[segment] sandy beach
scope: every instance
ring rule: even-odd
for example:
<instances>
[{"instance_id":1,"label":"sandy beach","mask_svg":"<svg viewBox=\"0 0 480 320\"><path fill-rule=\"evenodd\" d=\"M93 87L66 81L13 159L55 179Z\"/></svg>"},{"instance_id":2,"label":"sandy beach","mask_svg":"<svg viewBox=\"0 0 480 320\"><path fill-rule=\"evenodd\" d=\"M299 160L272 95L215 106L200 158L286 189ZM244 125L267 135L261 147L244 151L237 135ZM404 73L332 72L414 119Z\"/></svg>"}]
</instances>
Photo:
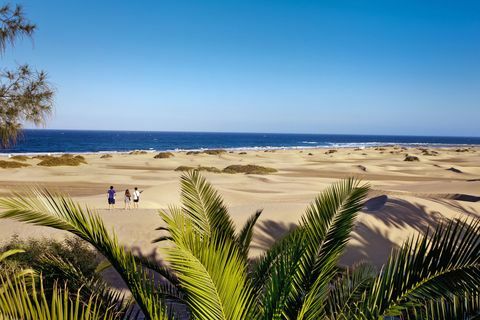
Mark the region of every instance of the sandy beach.
<instances>
[{"instance_id":1,"label":"sandy beach","mask_svg":"<svg viewBox=\"0 0 480 320\"><path fill-rule=\"evenodd\" d=\"M443 218L465 218L471 216L480 216L480 148L442 148L423 150L416 148L403 149L399 147L388 147L360 149L344 148L335 150L319 149L262 151L228 152L218 155L175 153L173 157L165 159L153 159L154 153L140 154L115 154L110 158L101 158L99 154L84 154L87 163L74 167L37 167L38 159L30 159L25 162L32 166L15 169L0 169L0 194L4 196L32 185L40 186L67 193L77 201L97 210L107 225L115 230L122 244L135 249L138 253L157 257L158 253L152 241L159 233L154 229L162 224L157 210L166 210L169 205L179 203L179 178L182 173L173 170L180 166L209 166L221 169L234 164L252 164L275 168L278 172L266 175L256 175L217 173L203 173L223 196L238 227L258 209L264 209L256 230L251 255L257 255L275 239L294 227L310 201L329 184L344 177L355 176L372 185L369 199L357 220L355 231L342 262L348 264L361 260L367 260L377 265L384 263L390 250L417 232L423 232ZM0 241L8 240L15 233L22 237L64 237L63 233L40 227L35 227L3 219L0 223ZM123 210L123 191L136 186L143 190L139 210ZM109 185L114 185L117 191L117 205L115 210L107 211L106 192ZM406 154L419 157L419 161L404 161Z\"/></svg>"}]
</instances>

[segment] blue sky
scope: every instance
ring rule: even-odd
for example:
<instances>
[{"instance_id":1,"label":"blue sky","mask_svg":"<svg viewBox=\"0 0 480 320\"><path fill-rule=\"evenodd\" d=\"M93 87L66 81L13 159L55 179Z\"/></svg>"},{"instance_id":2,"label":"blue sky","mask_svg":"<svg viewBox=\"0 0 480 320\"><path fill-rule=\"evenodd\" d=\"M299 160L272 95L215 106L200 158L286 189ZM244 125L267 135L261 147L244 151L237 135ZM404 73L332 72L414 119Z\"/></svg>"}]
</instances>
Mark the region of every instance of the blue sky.
<instances>
[{"instance_id":1,"label":"blue sky","mask_svg":"<svg viewBox=\"0 0 480 320\"><path fill-rule=\"evenodd\" d=\"M51 81L57 87L56 110L47 127L67 129L96 129L201 131L284 132L480 136L480 1L420 1L416 0L348 1L247 1L77 1L23 0L23 4L29 18L39 26L33 42L26 39L9 49L1 59L3 66L27 62L36 67L48 71Z\"/></svg>"}]
</instances>

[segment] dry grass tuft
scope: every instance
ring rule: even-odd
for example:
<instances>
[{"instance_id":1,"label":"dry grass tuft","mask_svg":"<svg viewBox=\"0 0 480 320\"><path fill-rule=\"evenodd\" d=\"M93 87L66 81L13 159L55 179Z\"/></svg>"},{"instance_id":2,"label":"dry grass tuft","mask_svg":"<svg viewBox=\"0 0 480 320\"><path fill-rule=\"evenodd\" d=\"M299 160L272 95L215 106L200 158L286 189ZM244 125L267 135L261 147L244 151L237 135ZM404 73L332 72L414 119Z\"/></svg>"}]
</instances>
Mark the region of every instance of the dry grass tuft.
<instances>
[{"instance_id":1,"label":"dry grass tuft","mask_svg":"<svg viewBox=\"0 0 480 320\"><path fill-rule=\"evenodd\" d=\"M154 159L162 159L169 158L174 156L174 154L170 152L162 152L158 153L158 154L154 156Z\"/></svg>"},{"instance_id":2,"label":"dry grass tuft","mask_svg":"<svg viewBox=\"0 0 480 320\"><path fill-rule=\"evenodd\" d=\"M37 156L33 156L32 159L34 159L45 160L54 158L53 156L47 155L35 155Z\"/></svg>"},{"instance_id":3,"label":"dry grass tuft","mask_svg":"<svg viewBox=\"0 0 480 320\"><path fill-rule=\"evenodd\" d=\"M128 154L131 155L140 155L147 154L147 151L141 150L134 150L136 151L132 151Z\"/></svg>"},{"instance_id":4,"label":"dry grass tuft","mask_svg":"<svg viewBox=\"0 0 480 320\"><path fill-rule=\"evenodd\" d=\"M46 158L41 161L36 165L49 167L58 166L78 166L81 164L85 164L87 163L84 157L80 155L75 156L66 154L59 157L52 157Z\"/></svg>"},{"instance_id":5,"label":"dry grass tuft","mask_svg":"<svg viewBox=\"0 0 480 320\"><path fill-rule=\"evenodd\" d=\"M406 155L405 159L403 160L406 161L411 162L420 161L420 159L418 157L409 155Z\"/></svg>"},{"instance_id":6,"label":"dry grass tuft","mask_svg":"<svg viewBox=\"0 0 480 320\"><path fill-rule=\"evenodd\" d=\"M212 150L207 150L203 151L204 154L211 155L218 155L226 153L227 151L223 149L210 149Z\"/></svg>"},{"instance_id":7,"label":"dry grass tuft","mask_svg":"<svg viewBox=\"0 0 480 320\"><path fill-rule=\"evenodd\" d=\"M8 169L11 168L18 168L27 167L31 165L23 163L16 161L10 161L0 160L0 168Z\"/></svg>"},{"instance_id":8,"label":"dry grass tuft","mask_svg":"<svg viewBox=\"0 0 480 320\"><path fill-rule=\"evenodd\" d=\"M28 161L26 160L31 159L27 156L23 155L17 155L10 157L11 160L20 161Z\"/></svg>"},{"instance_id":9,"label":"dry grass tuft","mask_svg":"<svg viewBox=\"0 0 480 320\"><path fill-rule=\"evenodd\" d=\"M103 154L103 155L99 157L102 159L110 158L114 157L110 154Z\"/></svg>"},{"instance_id":10,"label":"dry grass tuft","mask_svg":"<svg viewBox=\"0 0 480 320\"><path fill-rule=\"evenodd\" d=\"M237 173L252 174L268 174L277 172L277 170L273 168L266 167L255 165L231 165L225 168L224 168L222 172L227 173L233 174Z\"/></svg>"},{"instance_id":11,"label":"dry grass tuft","mask_svg":"<svg viewBox=\"0 0 480 320\"><path fill-rule=\"evenodd\" d=\"M191 171L189 170L203 171L215 173L221 173L221 170L215 167L208 167L200 166L196 167L186 166L179 166L173 171Z\"/></svg>"}]
</instances>

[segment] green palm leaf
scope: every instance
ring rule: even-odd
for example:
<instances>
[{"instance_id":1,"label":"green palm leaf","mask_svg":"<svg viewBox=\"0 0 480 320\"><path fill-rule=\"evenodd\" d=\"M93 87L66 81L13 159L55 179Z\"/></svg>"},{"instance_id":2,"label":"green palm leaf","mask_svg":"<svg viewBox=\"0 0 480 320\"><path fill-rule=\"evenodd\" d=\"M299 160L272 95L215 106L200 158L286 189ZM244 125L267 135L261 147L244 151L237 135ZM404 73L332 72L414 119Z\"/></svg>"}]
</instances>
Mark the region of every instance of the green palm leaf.
<instances>
[{"instance_id":1,"label":"green palm leaf","mask_svg":"<svg viewBox=\"0 0 480 320\"><path fill-rule=\"evenodd\" d=\"M405 313L404 318L407 320L427 320L446 319L469 320L480 319L480 294L478 291L473 293L467 293L463 295L458 295L447 298L442 298L431 301L426 301L421 307L415 308L411 311Z\"/></svg>"},{"instance_id":2,"label":"green palm leaf","mask_svg":"<svg viewBox=\"0 0 480 320\"><path fill-rule=\"evenodd\" d=\"M224 204L222 199L215 189L195 169L186 173L181 176L181 199L183 212L188 215L192 221L195 228L201 233L207 236L211 236L214 232L218 240L228 239L232 240L235 239L235 232L233 223Z\"/></svg>"},{"instance_id":3,"label":"green palm leaf","mask_svg":"<svg viewBox=\"0 0 480 320\"><path fill-rule=\"evenodd\" d=\"M303 239L300 233L293 233L289 240L283 242L282 253L277 256L275 262L268 271L268 277L263 285L263 291L262 296L259 300L260 305L258 309L259 314L258 319L282 319L286 316L284 312L287 308L287 304L292 297L299 294L294 284L295 274L299 266L301 258L304 252Z\"/></svg>"},{"instance_id":4,"label":"green palm leaf","mask_svg":"<svg viewBox=\"0 0 480 320\"><path fill-rule=\"evenodd\" d=\"M327 319L333 320L340 319L345 320L354 319L356 311L356 305L365 299L365 294L370 287L376 276L376 272L374 267L367 263L360 263L350 268L348 268L331 284L327 301Z\"/></svg>"},{"instance_id":5,"label":"green palm leaf","mask_svg":"<svg viewBox=\"0 0 480 320\"><path fill-rule=\"evenodd\" d=\"M322 192L307 209L306 213L302 218L299 229L303 232L304 238L305 252L302 257L301 264L296 273L296 286L299 293L289 304L288 314L291 318L296 317L300 319L314 319L324 315L325 301L328 291L328 287L335 274L338 261L350 236L357 213L361 208L369 188L365 186L360 186L358 181L354 179L347 179L332 185Z\"/></svg>"},{"instance_id":6,"label":"green palm leaf","mask_svg":"<svg viewBox=\"0 0 480 320\"><path fill-rule=\"evenodd\" d=\"M219 239L199 234L197 229L189 215L185 215L181 209L172 207L169 214L160 213L166 223L170 232L174 246L166 250L167 260L176 272L183 292L185 292L187 304L194 318L203 319L248 319L252 303L249 284L247 280L246 264L234 241L224 240L220 246Z\"/></svg>"},{"instance_id":7,"label":"green palm leaf","mask_svg":"<svg viewBox=\"0 0 480 320\"><path fill-rule=\"evenodd\" d=\"M238 244L240 250L245 259L248 259L249 250L251 242L253 235L254 227L256 223L262 212L262 210L257 210L247 221L236 237L236 240Z\"/></svg>"},{"instance_id":8,"label":"green palm leaf","mask_svg":"<svg viewBox=\"0 0 480 320\"><path fill-rule=\"evenodd\" d=\"M354 179L348 179L335 184L323 191L309 207L301 222L300 226L271 248L260 260L254 268L253 277L254 288L256 293L262 295L276 265L285 261L294 261L293 256L288 259L283 256L291 254L288 250L298 236L302 239L299 244L303 247L302 254L294 273L293 288L288 286L282 287L287 291L279 296L289 296L289 301L285 305L284 316L293 319L297 318L314 319L324 316L329 285L335 274L338 260L344 249L349 237L357 213L361 207L368 191L368 186L360 186L358 181Z\"/></svg>"},{"instance_id":9,"label":"green palm leaf","mask_svg":"<svg viewBox=\"0 0 480 320\"><path fill-rule=\"evenodd\" d=\"M50 298L46 297L44 288L41 279L38 285L34 275L23 276L18 278L11 278L4 275L0 275L0 283L4 289L0 291L0 319L4 320L25 319L48 320L106 320L121 319L121 315L116 313L114 309L107 306L96 296L92 295L85 301L82 300L83 296L80 289L76 294L70 294L66 288L60 288L56 283L51 291Z\"/></svg>"},{"instance_id":10,"label":"green palm leaf","mask_svg":"<svg viewBox=\"0 0 480 320\"><path fill-rule=\"evenodd\" d=\"M405 243L400 249L393 252L374 284L368 298L363 306L362 311L372 317L376 317L384 315L397 315L409 308L420 305L425 301L440 299L444 298L448 299L451 294L462 295L468 292L477 292L480 285L480 219L472 219L471 222L465 221L451 221L439 225L432 235L419 236Z\"/></svg>"}]
</instances>

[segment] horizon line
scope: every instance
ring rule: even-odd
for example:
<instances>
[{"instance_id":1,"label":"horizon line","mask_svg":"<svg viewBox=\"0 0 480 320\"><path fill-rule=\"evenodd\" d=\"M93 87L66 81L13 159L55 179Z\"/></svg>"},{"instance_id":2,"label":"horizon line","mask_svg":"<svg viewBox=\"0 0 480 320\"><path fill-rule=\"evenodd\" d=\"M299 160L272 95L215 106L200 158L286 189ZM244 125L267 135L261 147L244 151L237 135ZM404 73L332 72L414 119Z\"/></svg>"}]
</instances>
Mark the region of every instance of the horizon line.
<instances>
[{"instance_id":1,"label":"horizon line","mask_svg":"<svg viewBox=\"0 0 480 320\"><path fill-rule=\"evenodd\" d=\"M455 135L451 136L443 135L426 135L404 134L375 134L353 133L322 133L300 132L271 132L237 131L191 131L169 130L132 130L110 129L68 129L46 128L24 128L23 131L31 130L32 131L87 131L110 132L143 132L166 133L194 133L217 134L264 134L287 135L308 135L353 136L371 136L394 137L424 137L447 138L480 138L480 136L473 136Z\"/></svg>"}]
</instances>

